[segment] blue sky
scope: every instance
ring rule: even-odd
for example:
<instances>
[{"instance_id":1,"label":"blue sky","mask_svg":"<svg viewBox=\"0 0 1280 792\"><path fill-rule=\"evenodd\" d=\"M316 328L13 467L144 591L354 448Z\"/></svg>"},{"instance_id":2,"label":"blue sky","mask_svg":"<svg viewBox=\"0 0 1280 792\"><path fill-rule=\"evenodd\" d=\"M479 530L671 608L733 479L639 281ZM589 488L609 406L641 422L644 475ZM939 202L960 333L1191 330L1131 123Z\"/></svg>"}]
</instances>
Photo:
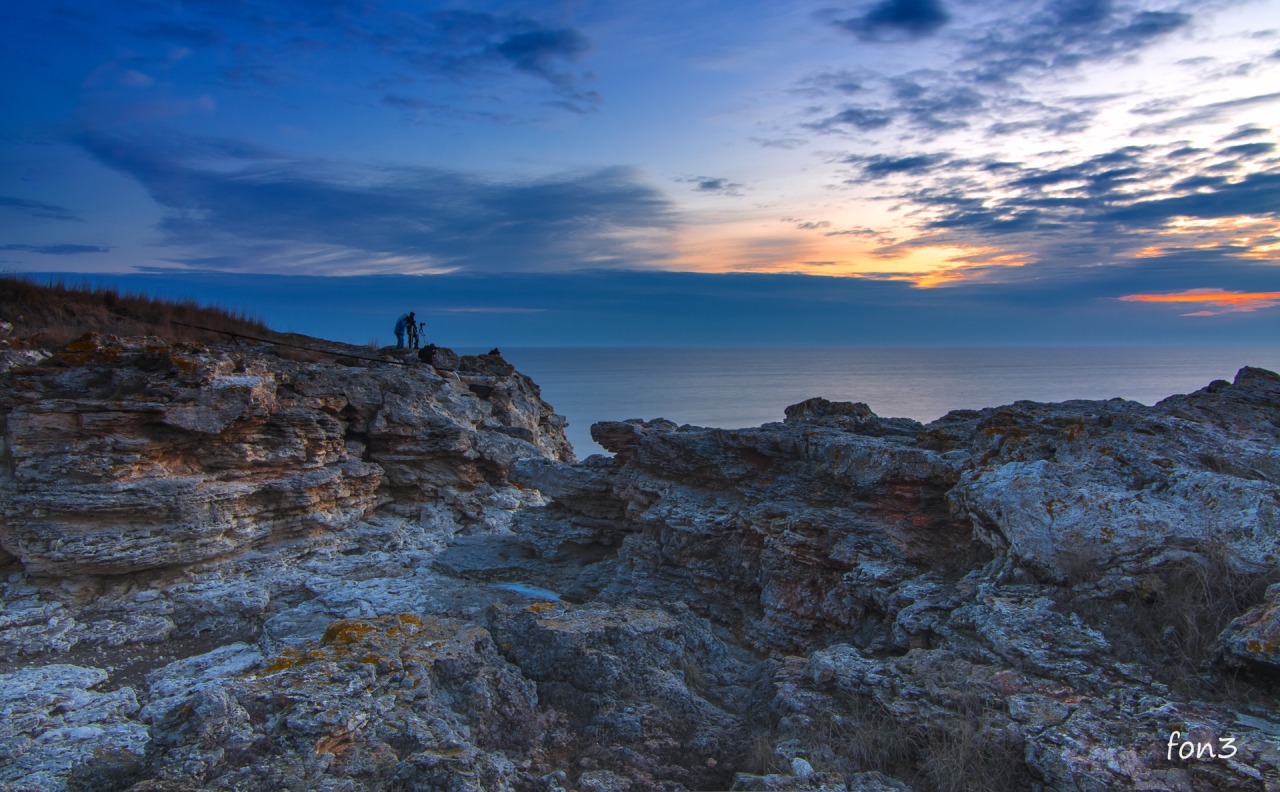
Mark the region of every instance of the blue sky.
<instances>
[{"instance_id":1,"label":"blue sky","mask_svg":"<svg viewBox=\"0 0 1280 792\"><path fill-rule=\"evenodd\" d=\"M362 341L410 298L437 321L447 343L557 344L1161 343L1274 344L1280 310L1280 153L1280 3L884 0L877 2L465 3L100 0L6 6L1 22L0 269L82 274L250 307L278 326Z\"/></svg>"}]
</instances>

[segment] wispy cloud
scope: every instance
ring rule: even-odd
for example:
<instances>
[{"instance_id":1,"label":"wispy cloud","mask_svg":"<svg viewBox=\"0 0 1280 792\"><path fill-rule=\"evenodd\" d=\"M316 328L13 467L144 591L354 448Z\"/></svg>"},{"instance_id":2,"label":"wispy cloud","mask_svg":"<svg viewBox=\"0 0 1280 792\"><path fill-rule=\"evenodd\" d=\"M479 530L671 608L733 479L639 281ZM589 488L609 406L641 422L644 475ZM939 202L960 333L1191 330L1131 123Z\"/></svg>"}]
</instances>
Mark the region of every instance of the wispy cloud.
<instances>
[{"instance_id":1,"label":"wispy cloud","mask_svg":"<svg viewBox=\"0 0 1280 792\"><path fill-rule=\"evenodd\" d=\"M438 310L449 313L493 313L497 314L536 313L546 312L545 308L499 307L455 307L451 308L442 308Z\"/></svg>"},{"instance_id":2,"label":"wispy cloud","mask_svg":"<svg viewBox=\"0 0 1280 792\"><path fill-rule=\"evenodd\" d=\"M677 182L690 183L694 185L694 189L699 192L739 197L743 194L744 184L732 182L725 178L701 176L694 177L684 177L676 179Z\"/></svg>"},{"instance_id":3,"label":"wispy cloud","mask_svg":"<svg viewBox=\"0 0 1280 792\"><path fill-rule=\"evenodd\" d=\"M109 247L90 245L68 244L33 245L19 244L0 245L0 250L30 252L48 255L73 255L91 253L103 253L111 251Z\"/></svg>"},{"instance_id":4,"label":"wispy cloud","mask_svg":"<svg viewBox=\"0 0 1280 792\"><path fill-rule=\"evenodd\" d=\"M663 258L659 242L679 224L672 205L661 193L643 183L636 172L620 166L527 181L498 183L462 172L420 167L387 169L359 168L336 163L288 159L235 141L195 140L125 140L86 133L80 143L101 162L136 179L169 214L159 225L169 245L197 252L178 261L200 268L342 274L357 272L533 271L652 266Z\"/></svg>"},{"instance_id":5,"label":"wispy cloud","mask_svg":"<svg viewBox=\"0 0 1280 792\"><path fill-rule=\"evenodd\" d=\"M65 208L37 201L12 197L0 196L0 209L9 209L25 213L33 216L50 219L73 221L83 220Z\"/></svg>"},{"instance_id":6,"label":"wispy cloud","mask_svg":"<svg viewBox=\"0 0 1280 792\"><path fill-rule=\"evenodd\" d=\"M1206 316L1232 312L1249 312L1280 305L1280 292L1236 292L1210 288L1192 289L1180 293L1162 294L1134 294L1121 297L1121 301L1152 303L1167 303L1181 305L1209 305L1222 309L1217 311L1202 310L1181 315L1188 316Z\"/></svg>"}]
</instances>

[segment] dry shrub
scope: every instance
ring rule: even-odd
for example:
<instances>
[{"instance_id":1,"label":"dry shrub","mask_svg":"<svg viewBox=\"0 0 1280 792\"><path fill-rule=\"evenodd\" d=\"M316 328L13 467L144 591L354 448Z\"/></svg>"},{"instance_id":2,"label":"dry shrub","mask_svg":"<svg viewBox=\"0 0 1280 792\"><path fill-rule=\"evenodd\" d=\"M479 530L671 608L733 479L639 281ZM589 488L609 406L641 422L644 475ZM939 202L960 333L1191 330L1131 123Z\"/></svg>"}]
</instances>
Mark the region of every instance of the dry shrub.
<instances>
[{"instance_id":1,"label":"dry shrub","mask_svg":"<svg viewBox=\"0 0 1280 792\"><path fill-rule=\"evenodd\" d=\"M1273 568L1257 571L1243 571L1229 563L1230 551L1221 545L1209 545L1196 557L1163 566L1154 571L1153 585L1145 587L1145 593L1116 600L1075 599L1066 604L1106 635L1121 659L1149 666L1155 679L1179 690L1203 695L1214 691L1197 688L1205 679L1200 672L1212 657L1218 636L1234 618L1262 601L1268 586L1280 579L1280 570ZM1225 688L1217 693L1228 697L1232 693Z\"/></svg>"},{"instance_id":2,"label":"dry shrub","mask_svg":"<svg viewBox=\"0 0 1280 792\"><path fill-rule=\"evenodd\" d=\"M704 691L707 687L707 681L704 673L696 658L691 655L684 655L677 665L678 669L682 671L686 685L690 689L696 692Z\"/></svg>"},{"instance_id":3,"label":"dry shrub","mask_svg":"<svg viewBox=\"0 0 1280 792\"><path fill-rule=\"evenodd\" d=\"M1032 788L1030 774L1025 762L1023 744L999 733L963 729L958 731L931 730L929 741L915 786L919 789L932 789L938 792L1002 792Z\"/></svg>"},{"instance_id":4,"label":"dry shrub","mask_svg":"<svg viewBox=\"0 0 1280 792\"><path fill-rule=\"evenodd\" d=\"M784 766L774 750L774 738L770 733L761 731L753 734L743 765L745 772L762 775L778 773L790 773L790 768Z\"/></svg>"},{"instance_id":5,"label":"dry shrub","mask_svg":"<svg viewBox=\"0 0 1280 792\"><path fill-rule=\"evenodd\" d=\"M906 782L919 792L1010 792L1031 788L1033 780L1024 761L1022 741L1005 735L989 708L1000 704L976 690L959 698L948 724L918 724L888 711L867 696L840 694L835 699L837 709L815 724L812 731L798 736L812 765L820 771L844 774L876 770ZM755 772L790 772L770 748L777 741L758 734L752 747L750 763Z\"/></svg>"},{"instance_id":6,"label":"dry shrub","mask_svg":"<svg viewBox=\"0 0 1280 792\"><path fill-rule=\"evenodd\" d=\"M187 325L264 337L274 335L260 318L214 305L201 305L195 299L177 300L149 296L145 293L121 292L117 289L88 283L72 284L62 280L42 282L29 275L0 274L0 319L14 324L14 336L27 337L42 334L41 342L52 349L91 331L119 335L156 335L171 341L225 342L227 338L223 333L196 329Z\"/></svg>"}]
</instances>

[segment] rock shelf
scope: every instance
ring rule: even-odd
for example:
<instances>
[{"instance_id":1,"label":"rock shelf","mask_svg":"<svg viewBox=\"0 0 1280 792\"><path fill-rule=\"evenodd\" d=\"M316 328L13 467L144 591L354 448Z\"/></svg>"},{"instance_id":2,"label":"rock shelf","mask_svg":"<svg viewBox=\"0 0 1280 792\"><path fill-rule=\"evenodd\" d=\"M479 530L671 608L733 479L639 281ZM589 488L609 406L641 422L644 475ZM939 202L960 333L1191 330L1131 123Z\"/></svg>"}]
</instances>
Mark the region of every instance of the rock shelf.
<instances>
[{"instance_id":1,"label":"rock shelf","mask_svg":"<svg viewBox=\"0 0 1280 792\"><path fill-rule=\"evenodd\" d=\"M817 398L787 408L785 421L736 431L677 425L661 419L597 423L591 435L614 455L578 460L535 384L496 355L448 357L451 370L406 360L293 361L266 345L207 345L91 334L53 353L13 340L0 342L0 648L0 791L233 790L600 792L706 790L1280 790L1280 398L1280 376L1257 368L1150 407L1117 399L957 410L927 425Z\"/></svg>"}]
</instances>

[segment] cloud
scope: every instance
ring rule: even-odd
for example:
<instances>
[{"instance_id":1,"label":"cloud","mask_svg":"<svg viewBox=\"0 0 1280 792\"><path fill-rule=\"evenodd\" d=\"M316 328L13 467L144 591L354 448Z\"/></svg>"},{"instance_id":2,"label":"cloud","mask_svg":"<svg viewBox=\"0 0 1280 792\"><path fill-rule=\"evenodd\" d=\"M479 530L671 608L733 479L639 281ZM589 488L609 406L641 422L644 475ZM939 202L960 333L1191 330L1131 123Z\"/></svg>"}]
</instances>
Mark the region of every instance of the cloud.
<instances>
[{"instance_id":1,"label":"cloud","mask_svg":"<svg viewBox=\"0 0 1280 792\"><path fill-rule=\"evenodd\" d=\"M554 78L556 61L573 62L590 48L587 38L576 30L562 28L558 29L541 29L512 34L496 45L495 52L521 70L547 78Z\"/></svg>"},{"instance_id":2,"label":"cloud","mask_svg":"<svg viewBox=\"0 0 1280 792\"><path fill-rule=\"evenodd\" d=\"M518 313L542 313L548 309L540 308L506 307L452 307L437 309L440 311L448 313L493 313L497 314Z\"/></svg>"},{"instance_id":3,"label":"cloud","mask_svg":"<svg viewBox=\"0 0 1280 792\"><path fill-rule=\"evenodd\" d=\"M1108 0L1059 0L1049 2L1026 18L1019 19L1011 17L995 22L969 41L964 60L972 64L971 77L981 82L1003 83L1025 73L1042 73L1075 68L1086 62L1110 59L1136 51L1190 23L1191 15L1178 11L1140 11L1126 17Z\"/></svg>"},{"instance_id":4,"label":"cloud","mask_svg":"<svg viewBox=\"0 0 1280 792\"><path fill-rule=\"evenodd\" d=\"M1095 114L1093 111L1063 111L1055 115L1054 111L1035 119L1025 121L992 123L987 130L989 134L995 136L1021 134L1034 130L1042 131L1054 135L1064 135L1086 131Z\"/></svg>"},{"instance_id":5,"label":"cloud","mask_svg":"<svg viewBox=\"0 0 1280 792\"><path fill-rule=\"evenodd\" d=\"M1132 135L1153 134L1162 134L1189 127L1220 121L1237 111L1242 109L1262 106L1280 101L1280 92L1275 92L1208 104L1194 109L1188 113L1165 122L1140 126L1133 130Z\"/></svg>"},{"instance_id":6,"label":"cloud","mask_svg":"<svg viewBox=\"0 0 1280 792\"><path fill-rule=\"evenodd\" d=\"M938 153L932 154L920 154L897 157L880 155L866 156L851 156L844 161L855 164L860 164L863 176L869 179L881 179L898 174L923 175L933 170L935 166L947 160L949 155Z\"/></svg>"},{"instance_id":7,"label":"cloud","mask_svg":"<svg viewBox=\"0 0 1280 792\"><path fill-rule=\"evenodd\" d=\"M1074 163L1052 168L1001 168L999 180L967 181L961 190L932 187L912 192L909 197L923 205L941 210L926 226L933 229L969 229L1005 233L1044 226L1085 228L1109 223L1134 228L1156 227L1176 217L1215 218L1280 212L1280 173L1253 172L1235 179L1198 170L1197 162L1188 162L1181 178L1171 179L1179 173L1155 147L1127 146ZM1159 180L1169 180L1168 188L1186 193L1170 195L1151 186Z\"/></svg>"},{"instance_id":8,"label":"cloud","mask_svg":"<svg viewBox=\"0 0 1280 792\"><path fill-rule=\"evenodd\" d=\"M694 183L694 189L699 192L712 193L737 197L741 196L744 185L732 182L724 178L699 176L675 179L679 182Z\"/></svg>"},{"instance_id":9,"label":"cloud","mask_svg":"<svg viewBox=\"0 0 1280 792\"><path fill-rule=\"evenodd\" d=\"M1094 219L1112 221L1132 226L1149 226L1177 217L1206 218L1220 218L1264 213L1269 214L1280 212L1280 173L1254 173L1237 182L1229 183L1220 189L1210 192L1198 192L1187 195L1138 201L1125 205L1114 206L1098 205L1089 213Z\"/></svg>"},{"instance_id":10,"label":"cloud","mask_svg":"<svg viewBox=\"0 0 1280 792\"><path fill-rule=\"evenodd\" d=\"M862 16L836 21L833 24L850 32L865 40L875 40L896 34L914 39L933 34L951 19L939 0L882 0Z\"/></svg>"},{"instance_id":11,"label":"cloud","mask_svg":"<svg viewBox=\"0 0 1280 792\"><path fill-rule=\"evenodd\" d=\"M0 209L7 208L13 209L41 218L71 221L82 221L82 218L75 215L65 208L36 201L4 196L0 196Z\"/></svg>"},{"instance_id":12,"label":"cloud","mask_svg":"<svg viewBox=\"0 0 1280 792\"><path fill-rule=\"evenodd\" d=\"M812 98L819 98L834 94L839 95L851 95L864 90L862 82L866 77L847 70L839 70L830 72L823 72L800 80L790 92L797 95Z\"/></svg>"},{"instance_id":13,"label":"cloud","mask_svg":"<svg viewBox=\"0 0 1280 792\"><path fill-rule=\"evenodd\" d=\"M1219 139L1219 142L1226 142L1260 136L1267 134L1270 130L1266 128L1253 125L1245 125L1238 128L1231 133Z\"/></svg>"},{"instance_id":14,"label":"cloud","mask_svg":"<svg viewBox=\"0 0 1280 792\"><path fill-rule=\"evenodd\" d=\"M1221 163L1217 154L1175 142L1163 145L1126 146L1089 157L1072 157L1065 152L1051 152L1038 156L1045 164L940 159L932 168L946 167L947 172L879 196L896 202L904 218L914 218L915 233L876 252L888 258L910 257L927 248L998 249L1020 257L1026 266L1012 268L972 267L964 270L961 279L1005 282L1032 279L1081 281L1099 278L1102 269L1140 270L1160 277L1162 287L1199 288L1206 272L1213 272L1225 289L1249 281L1252 291L1273 287L1274 282L1251 283L1268 275L1280 261L1280 169L1277 162L1259 158ZM896 163L889 157L889 167L908 167L909 163ZM971 262L967 252L956 260Z\"/></svg>"},{"instance_id":15,"label":"cloud","mask_svg":"<svg viewBox=\"0 0 1280 792\"><path fill-rule=\"evenodd\" d=\"M1221 149L1218 153L1224 156L1247 158L1269 153L1275 150L1276 144L1269 142L1255 142L1257 143L1239 144Z\"/></svg>"},{"instance_id":16,"label":"cloud","mask_svg":"<svg viewBox=\"0 0 1280 792\"><path fill-rule=\"evenodd\" d=\"M1127 98L1119 94L1038 99L1058 92L1038 92L1027 82L1055 77L1093 63L1127 58L1191 24L1192 15L1182 8L1141 10L1107 0L1030 0L1026 3L1004 4L996 15L973 16L975 4L953 6L959 18L937 47L944 58L951 53L950 62L928 69L845 70L821 72L798 80L790 91L796 95L829 102L811 109L821 120L800 123L801 128L820 133L873 133L896 125L921 132L927 140L983 122L990 136L1039 133L1062 136L1088 131L1106 104ZM914 39L937 32L951 19L941 0L883 0L859 16L837 19L831 23L866 40ZM1172 111L1179 102L1158 96L1133 108L1138 115L1161 116ZM1225 107L1203 111L1209 114L1235 112ZM1177 118L1162 123L1177 125Z\"/></svg>"},{"instance_id":17,"label":"cloud","mask_svg":"<svg viewBox=\"0 0 1280 792\"><path fill-rule=\"evenodd\" d=\"M776 148L786 150L793 150L804 145L808 142L798 138L783 138L773 139L751 138L752 141L765 148Z\"/></svg>"},{"instance_id":18,"label":"cloud","mask_svg":"<svg viewBox=\"0 0 1280 792\"><path fill-rule=\"evenodd\" d=\"M1102 270L1082 282L1033 280L1015 283L955 283L942 288L918 289L910 282L784 274L605 271L565 273L452 274L431 277L379 276L336 278L251 273L169 272L111 275L98 280L127 290L183 296L198 293L203 301L234 305L268 318L272 327L357 343L388 334L395 317L409 307L439 320L427 323L429 340L457 349L502 347L805 347L819 339L828 346L1194 346L1198 345L1253 346L1280 331L1280 310L1232 314L1237 321L1192 322L1178 316L1177 306L1147 306L1116 300L1117 295L1177 291L1204 283L1160 285L1166 274L1132 270ZM1242 362L1274 369L1280 355L1255 348ZM544 308L541 312L433 312L450 307ZM1218 280L1219 285L1239 291L1268 291L1272 288ZM1222 356L1206 351L1202 360L1222 365ZM881 359L892 362L892 349L880 351ZM939 404L938 414L957 404Z\"/></svg>"},{"instance_id":19,"label":"cloud","mask_svg":"<svg viewBox=\"0 0 1280 792\"><path fill-rule=\"evenodd\" d=\"M850 126L862 131L871 131L888 126L894 118L893 114L882 109L873 107L850 107L821 121L803 125L818 131L826 131L839 126Z\"/></svg>"},{"instance_id":20,"label":"cloud","mask_svg":"<svg viewBox=\"0 0 1280 792\"><path fill-rule=\"evenodd\" d=\"M427 15L423 21L369 15L365 37L385 51L405 59L419 69L446 75L456 79L476 77L493 68L506 67L547 81L557 88L579 99L598 102L598 97L578 94L573 73L563 70L590 50L590 40L574 28L548 26L537 20L518 14L499 15L472 11L452 10Z\"/></svg>"},{"instance_id":21,"label":"cloud","mask_svg":"<svg viewBox=\"0 0 1280 792\"><path fill-rule=\"evenodd\" d=\"M130 32L141 39L164 42L187 52L194 48L218 49L220 77L224 83L273 85L305 79L314 59L296 56L321 51L341 53L344 60L403 78L406 64L418 73L459 83L511 83L513 74L535 78L573 102L576 109L600 102L597 93L580 91L572 68L592 47L587 35L572 26L549 23L521 13L422 9L387 0L330 3L311 0L255 0L251 3L190 2L182 9L181 23L173 22L173 15L158 8L148 11L145 4L134 10L135 22ZM332 80L333 70L310 78Z\"/></svg>"},{"instance_id":22,"label":"cloud","mask_svg":"<svg viewBox=\"0 0 1280 792\"><path fill-rule=\"evenodd\" d=\"M1208 316L1220 313L1237 312L1248 312L1280 305L1280 292L1236 292L1213 288L1191 289L1180 293L1164 294L1134 294L1118 298L1123 301L1154 303L1169 303L1181 305L1194 305L1207 304L1223 309L1219 311L1201 310L1193 313L1181 314L1185 316Z\"/></svg>"},{"instance_id":23,"label":"cloud","mask_svg":"<svg viewBox=\"0 0 1280 792\"><path fill-rule=\"evenodd\" d=\"M197 252L174 260L190 267L326 274L362 272L538 271L651 266L663 258L661 242L679 223L671 203L626 167L612 167L520 182L492 182L466 173L425 167L358 169L332 163L286 159L233 141L193 140L165 143L154 140L127 140L86 133L79 142L99 161L136 179L168 213L160 225L166 244Z\"/></svg>"},{"instance_id":24,"label":"cloud","mask_svg":"<svg viewBox=\"0 0 1280 792\"><path fill-rule=\"evenodd\" d=\"M868 228L854 228L835 231L825 232L823 236L831 237L842 236L856 236L877 237L881 236L881 232Z\"/></svg>"},{"instance_id":25,"label":"cloud","mask_svg":"<svg viewBox=\"0 0 1280 792\"><path fill-rule=\"evenodd\" d=\"M36 245L10 244L0 246L0 250L31 252L49 255L71 255L87 253L102 253L109 252L110 247L71 244Z\"/></svg>"}]
</instances>

